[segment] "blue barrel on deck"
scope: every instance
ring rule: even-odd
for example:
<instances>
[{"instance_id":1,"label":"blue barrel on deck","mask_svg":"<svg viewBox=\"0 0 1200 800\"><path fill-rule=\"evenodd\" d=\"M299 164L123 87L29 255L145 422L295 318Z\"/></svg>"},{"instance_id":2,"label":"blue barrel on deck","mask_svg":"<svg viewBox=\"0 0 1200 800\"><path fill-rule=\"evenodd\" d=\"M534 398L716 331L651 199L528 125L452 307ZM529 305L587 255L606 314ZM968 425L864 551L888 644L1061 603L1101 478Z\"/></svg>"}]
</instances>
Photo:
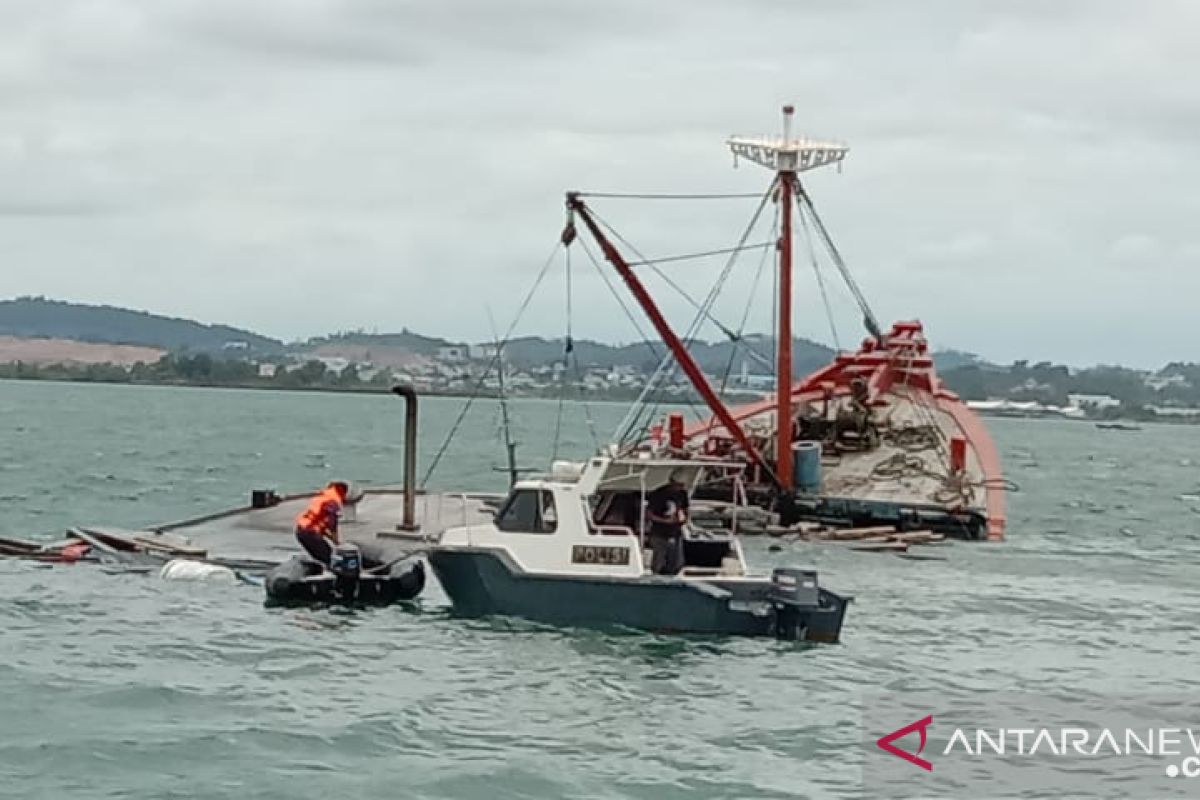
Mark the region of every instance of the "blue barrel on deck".
<instances>
[{"instance_id":1,"label":"blue barrel on deck","mask_svg":"<svg viewBox=\"0 0 1200 800\"><path fill-rule=\"evenodd\" d=\"M795 485L798 490L811 493L819 492L821 488L821 461L822 451L820 442L798 442L793 445L793 468Z\"/></svg>"}]
</instances>

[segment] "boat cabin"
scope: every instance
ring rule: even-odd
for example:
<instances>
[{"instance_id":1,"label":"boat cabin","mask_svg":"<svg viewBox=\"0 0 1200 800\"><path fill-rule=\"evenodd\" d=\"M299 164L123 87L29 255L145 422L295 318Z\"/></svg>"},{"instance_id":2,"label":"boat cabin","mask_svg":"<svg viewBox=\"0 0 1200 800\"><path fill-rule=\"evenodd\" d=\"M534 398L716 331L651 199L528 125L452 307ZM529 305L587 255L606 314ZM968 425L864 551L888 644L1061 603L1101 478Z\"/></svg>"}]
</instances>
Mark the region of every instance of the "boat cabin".
<instances>
[{"instance_id":1,"label":"boat cabin","mask_svg":"<svg viewBox=\"0 0 1200 800\"><path fill-rule=\"evenodd\" d=\"M584 463L555 462L549 473L516 482L490 522L449 529L441 536L440 545L502 549L527 572L635 577L649 574L651 564L648 520L646 510L647 496L676 474L690 497L709 463L705 461L597 456ZM740 544L735 537L715 534L684 525L685 565L679 577L742 577L747 571Z\"/></svg>"}]
</instances>

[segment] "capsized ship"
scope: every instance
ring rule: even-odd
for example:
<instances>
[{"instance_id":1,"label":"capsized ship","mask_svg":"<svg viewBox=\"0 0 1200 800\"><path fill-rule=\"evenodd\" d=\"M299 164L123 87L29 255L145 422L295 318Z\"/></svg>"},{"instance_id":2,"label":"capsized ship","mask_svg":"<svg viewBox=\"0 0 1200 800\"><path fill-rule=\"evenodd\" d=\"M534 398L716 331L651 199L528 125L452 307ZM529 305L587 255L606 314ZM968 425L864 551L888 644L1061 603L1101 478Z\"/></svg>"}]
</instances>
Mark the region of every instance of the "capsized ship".
<instances>
[{"instance_id":1,"label":"capsized ship","mask_svg":"<svg viewBox=\"0 0 1200 800\"><path fill-rule=\"evenodd\" d=\"M634 449L735 460L747 465L746 480L719 481L706 486L699 495L721 500L748 497L779 512L785 526L805 521L852 527L893 526L900 530L929 530L964 539L997 541L1004 538L1006 484L995 445L981 419L941 383L920 321L898 322L885 333L849 271L798 176L803 172L841 163L849 149L843 144L792 136L793 107L786 106L782 137L733 137L727 142L735 157L765 166L775 174L755 219L769 199L775 210L777 266L775 388L773 396L746 406L730 408L688 350L689 334L681 337L666 320L633 266L654 265L647 260L630 261L621 249L629 243L593 213L585 193L570 193L566 201L570 217L562 241L569 246L577 236L575 222L578 218L624 281L669 351L668 357L686 376L707 407L709 417L689 426L675 413L636 442ZM798 381L793 378L792 346L793 244L796 221L821 242L860 309L868 336L856 351L839 354L831 364ZM698 319L711 318L711 305L700 308ZM744 237L732 254L746 248Z\"/></svg>"},{"instance_id":2,"label":"capsized ship","mask_svg":"<svg viewBox=\"0 0 1200 800\"><path fill-rule=\"evenodd\" d=\"M865 340L857 352L838 355L834 362L793 385L788 400L792 421L791 430L780 437L777 398L733 409L729 413L754 444L766 452L789 448L795 489L782 511L791 520L809 520L867 527L883 524L941 532L958 538L1000 540L1004 537L1006 484L995 445L981 419L939 381L920 322L897 322L885 337ZM678 443L690 450L709 454L732 453L737 443L722 425L699 422L684 429Z\"/></svg>"}]
</instances>

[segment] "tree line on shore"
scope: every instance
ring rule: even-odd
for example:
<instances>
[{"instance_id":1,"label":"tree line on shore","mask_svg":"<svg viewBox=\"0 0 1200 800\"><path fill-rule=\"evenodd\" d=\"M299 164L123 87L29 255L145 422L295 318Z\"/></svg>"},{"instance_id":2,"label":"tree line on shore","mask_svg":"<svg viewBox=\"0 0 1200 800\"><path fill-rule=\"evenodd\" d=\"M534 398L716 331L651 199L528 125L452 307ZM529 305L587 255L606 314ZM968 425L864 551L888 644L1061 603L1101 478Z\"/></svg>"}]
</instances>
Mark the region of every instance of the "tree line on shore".
<instances>
[{"instance_id":1,"label":"tree line on shore","mask_svg":"<svg viewBox=\"0 0 1200 800\"><path fill-rule=\"evenodd\" d=\"M1200 407L1200 364L1172 363L1153 374L1120 366L1100 366L1084 369L1074 369L1045 362L1031 364L1027 361L1018 361L1006 367L967 365L942 372L942 380L964 400L983 400L1001 398L1017 401L1034 401L1050 405L1067 406L1071 395L1109 396L1119 402L1121 413L1147 412L1150 406ZM1108 413L1117 413L1117 409L1108 409Z\"/></svg>"},{"instance_id":2,"label":"tree line on shore","mask_svg":"<svg viewBox=\"0 0 1200 800\"><path fill-rule=\"evenodd\" d=\"M217 358L203 354L170 354L153 363L140 362L128 367L115 364L54 364L42 365L19 362L0 366L0 378L32 380L51 380L111 383L259 387L267 388L322 388L355 387L364 385L355 368L349 367L340 374L330 373L322 362L313 360L291 371L280 368L271 376L260 375L258 365L249 361ZM387 386L386 381L381 381L380 386Z\"/></svg>"},{"instance_id":3,"label":"tree line on shore","mask_svg":"<svg viewBox=\"0 0 1200 800\"><path fill-rule=\"evenodd\" d=\"M155 363L137 363L128 367L115 364L57 364L41 365L22 362L0 364L0 379L151 385L197 386L294 390L358 391L386 391L396 382L388 370L362 372L353 364L338 372L331 371L319 360L310 360L289 370L279 366L272 375L261 375L257 364L243 360L215 358L207 354L167 354ZM588 389L588 400L626 400L635 398L639 390L622 388L606 390ZM485 387L476 392L475 380L466 386L440 387L429 390L429 394L464 394L477 393L483 396L496 395L497 391ZM559 386L520 392L527 396L558 396L562 391Z\"/></svg>"},{"instance_id":4,"label":"tree line on shore","mask_svg":"<svg viewBox=\"0 0 1200 800\"><path fill-rule=\"evenodd\" d=\"M1171 364L1156 373L1157 381L1148 381L1145 372L1117 366L1102 366L1079 370L1044 362L1033 364L1021 360L1007 367L972 364L958 366L941 372L942 380L965 401L1001 398L1063 406L1069 405L1069 395L1077 394L1113 397L1120 404L1094 410L1097 417L1151 419L1159 416L1152 408L1161 406L1200 407L1200 364ZM353 364L338 373L330 371L317 359L289 369L279 368L271 375L260 374L258 365L247 360L228 359L202 354L170 354L153 363L138 363L130 367L111 364L65 364L39 365L20 362L0 365L0 378L10 379L141 384L189 385L287 389L361 390L388 388L394 380L387 370L361 374ZM602 393L602 398L589 389L589 397L600 399L624 399L637 395L637 389ZM558 396L558 387L524 393ZM458 392L469 391L469 387L459 387Z\"/></svg>"}]
</instances>

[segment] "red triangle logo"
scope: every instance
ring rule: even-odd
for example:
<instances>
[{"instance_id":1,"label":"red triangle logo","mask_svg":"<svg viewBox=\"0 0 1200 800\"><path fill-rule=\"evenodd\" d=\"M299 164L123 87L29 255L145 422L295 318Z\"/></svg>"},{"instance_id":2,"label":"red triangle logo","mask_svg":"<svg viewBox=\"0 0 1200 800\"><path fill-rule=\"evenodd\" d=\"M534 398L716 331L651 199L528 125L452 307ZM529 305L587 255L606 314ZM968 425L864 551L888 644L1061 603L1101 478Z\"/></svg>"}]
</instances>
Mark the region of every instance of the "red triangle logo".
<instances>
[{"instance_id":1,"label":"red triangle logo","mask_svg":"<svg viewBox=\"0 0 1200 800\"><path fill-rule=\"evenodd\" d=\"M933 718L930 714L924 718L888 734L877 740L877 745L886 752L901 758L927 771L932 771L932 763L918 756L927 744L927 728L932 722ZM916 753L910 753L897 747L892 743L903 738L914 732L919 732L920 742Z\"/></svg>"}]
</instances>

